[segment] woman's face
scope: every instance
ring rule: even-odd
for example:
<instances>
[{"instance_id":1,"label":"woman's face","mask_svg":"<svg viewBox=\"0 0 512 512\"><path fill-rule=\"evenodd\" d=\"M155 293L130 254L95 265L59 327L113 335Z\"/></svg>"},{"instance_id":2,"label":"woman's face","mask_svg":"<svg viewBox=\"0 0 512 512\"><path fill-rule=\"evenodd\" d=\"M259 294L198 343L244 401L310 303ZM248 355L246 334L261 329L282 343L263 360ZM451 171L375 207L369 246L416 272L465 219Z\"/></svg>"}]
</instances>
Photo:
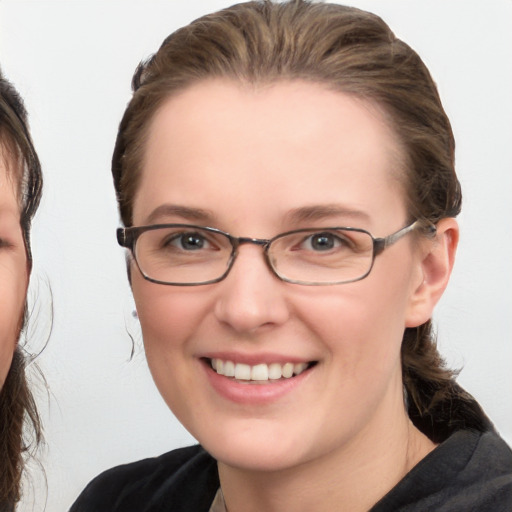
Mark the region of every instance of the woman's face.
<instances>
[{"instance_id":1,"label":"woman's face","mask_svg":"<svg viewBox=\"0 0 512 512\"><path fill-rule=\"evenodd\" d=\"M20 224L20 210L15 184L11 178L12 174L7 172L5 154L0 148L0 388L2 387L9 369L18 338L23 316L28 278L27 260L23 236Z\"/></svg>"},{"instance_id":2,"label":"woman's face","mask_svg":"<svg viewBox=\"0 0 512 512\"><path fill-rule=\"evenodd\" d=\"M287 468L355 448L358 442L389 431L405 415L402 396L400 348L404 328L418 322L413 295L423 279L419 253L410 234L379 255L368 278L354 283L329 286L304 286L282 282L269 271L260 246L244 244L228 277L219 283L194 287L165 286L146 281L132 265L132 283L150 369L163 398L185 427L221 462L238 467L267 470ZM215 227L237 236L267 239L286 231L309 227L348 226L362 228L381 238L407 225L402 188L398 180L399 147L377 110L362 102L312 83L286 82L259 88L244 87L228 81L211 81L195 85L168 100L156 114L149 131L141 181L134 203L134 225L185 223ZM215 374L209 361L214 358L250 366L292 363L314 364L298 376L260 382L239 380Z\"/></svg>"}]
</instances>

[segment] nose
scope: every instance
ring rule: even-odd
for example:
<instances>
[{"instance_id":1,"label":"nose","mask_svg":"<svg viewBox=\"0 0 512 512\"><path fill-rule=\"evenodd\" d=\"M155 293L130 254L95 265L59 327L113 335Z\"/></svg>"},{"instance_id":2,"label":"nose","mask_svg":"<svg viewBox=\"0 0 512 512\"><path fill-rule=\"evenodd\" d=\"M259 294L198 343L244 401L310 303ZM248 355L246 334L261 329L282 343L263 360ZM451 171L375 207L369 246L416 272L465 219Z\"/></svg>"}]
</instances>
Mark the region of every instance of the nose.
<instances>
[{"instance_id":1,"label":"nose","mask_svg":"<svg viewBox=\"0 0 512 512\"><path fill-rule=\"evenodd\" d=\"M228 276L222 281L215 285L218 289L218 295L215 307L215 314L218 321L225 324L238 333L253 333L261 329L282 324L289 318L289 307L286 300L284 288L288 285L277 278L269 268L262 253L262 248L251 244L244 245L238 247L238 255Z\"/></svg>"}]
</instances>

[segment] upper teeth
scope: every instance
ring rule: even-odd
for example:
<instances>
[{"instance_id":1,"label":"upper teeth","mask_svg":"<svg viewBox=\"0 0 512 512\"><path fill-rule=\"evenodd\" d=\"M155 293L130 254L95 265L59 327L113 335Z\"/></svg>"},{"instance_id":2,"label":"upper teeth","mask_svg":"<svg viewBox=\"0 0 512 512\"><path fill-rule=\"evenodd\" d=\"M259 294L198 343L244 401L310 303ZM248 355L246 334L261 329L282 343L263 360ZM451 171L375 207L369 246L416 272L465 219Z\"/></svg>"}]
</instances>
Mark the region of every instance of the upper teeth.
<instances>
[{"instance_id":1,"label":"upper teeth","mask_svg":"<svg viewBox=\"0 0 512 512\"><path fill-rule=\"evenodd\" d=\"M308 367L307 363L295 363L288 362L283 364L275 363L268 364L263 363L252 366L247 364L237 363L228 360L212 359L211 364L212 368L220 375L228 377L233 377L239 380L250 380L259 381L276 380L282 378L290 378L301 373Z\"/></svg>"}]
</instances>

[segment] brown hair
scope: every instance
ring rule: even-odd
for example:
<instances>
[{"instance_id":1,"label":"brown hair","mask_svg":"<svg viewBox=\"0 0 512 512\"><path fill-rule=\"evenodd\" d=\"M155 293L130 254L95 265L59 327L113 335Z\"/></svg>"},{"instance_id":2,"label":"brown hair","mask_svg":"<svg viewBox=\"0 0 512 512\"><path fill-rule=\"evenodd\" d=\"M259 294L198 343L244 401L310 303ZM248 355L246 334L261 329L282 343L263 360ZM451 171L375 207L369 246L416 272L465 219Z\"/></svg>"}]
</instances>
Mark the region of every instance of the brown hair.
<instances>
[{"instance_id":1,"label":"brown hair","mask_svg":"<svg viewBox=\"0 0 512 512\"><path fill-rule=\"evenodd\" d=\"M14 510L14 505L20 498L20 483L26 454L31 446L40 442L41 436L41 427L35 403L27 383L25 374L26 360L23 347L17 346L8 374L0 392L0 510ZM42 189L41 167L28 130L27 114L20 96L14 88L0 73L0 143L7 170L15 181L20 203L20 222L24 237L28 261L30 268L32 260L29 237L31 221L40 201ZM20 325L26 321L27 314L20 316Z\"/></svg>"},{"instance_id":2,"label":"brown hair","mask_svg":"<svg viewBox=\"0 0 512 512\"><path fill-rule=\"evenodd\" d=\"M461 192L454 168L454 139L449 121L443 109L435 84L420 57L406 44L397 38L383 20L371 13L339 5L295 0L279 3L264 0L239 4L201 18L171 34L153 57L139 65L132 80L133 96L121 121L112 161L112 170L122 222L127 226L132 225L132 208L140 177L148 128L154 114L169 96L190 85L209 78L224 78L254 84L296 79L319 83L338 91L354 95L379 105L401 144L405 157L403 172L410 219L425 219L433 223L458 214L461 206ZM462 426L486 429L488 421L474 400L455 384L454 373L447 368L438 353L430 321L417 328L405 329L402 347L403 377L410 417L417 426L435 441L443 439L453 430ZM454 399L461 408L449 406Z\"/></svg>"}]
</instances>

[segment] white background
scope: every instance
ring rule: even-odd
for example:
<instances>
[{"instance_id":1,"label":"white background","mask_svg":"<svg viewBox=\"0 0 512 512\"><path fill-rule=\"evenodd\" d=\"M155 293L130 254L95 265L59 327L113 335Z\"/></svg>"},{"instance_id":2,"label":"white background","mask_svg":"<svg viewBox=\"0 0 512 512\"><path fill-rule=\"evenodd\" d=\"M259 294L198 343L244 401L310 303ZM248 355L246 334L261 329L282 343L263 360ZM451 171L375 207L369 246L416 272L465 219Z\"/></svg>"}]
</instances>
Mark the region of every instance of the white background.
<instances>
[{"instance_id":1,"label":"white background","mask_svg":"<svg viewBox=\"0 0 512 512\"><path fill-rule=\"evenodd\" d=\"M167 410L148 374L126 282L123 251L116 245L114 233L118 220L109 167L117 126L130 95L130 78L138 61L155 51L166 35L205 12L229 5L231 1L97 1L0 0L0 63L6 76L13 81L24 96L31 116L32 133L43 165L45 180L44 199L34 227L33 240L39 298L44 304L38 322L44 326L49 294L43 282L50 281L54 299L54 328L48 345L39 360L49 387L49 398L39 384L39 400L45 426L47 447L39 457L45 471L47 484L40 469L32 464L32 498L28 494L20 509L42 511L48 493L46 511L65 511L86 483L101 470L123 462L154 455L193 441ZM505 438L512 443L512 198L512 2L508 0L352 0L352 4L379 13L397 34L421 54L436 80L457 139L457 169L463 188L462 238L452 282L435 315L441 350L452 366L463 367L459 381L478 398ZM134 357L130 362L131 342L124 325L138 338Z\"/></svg>"}]
</instances>

